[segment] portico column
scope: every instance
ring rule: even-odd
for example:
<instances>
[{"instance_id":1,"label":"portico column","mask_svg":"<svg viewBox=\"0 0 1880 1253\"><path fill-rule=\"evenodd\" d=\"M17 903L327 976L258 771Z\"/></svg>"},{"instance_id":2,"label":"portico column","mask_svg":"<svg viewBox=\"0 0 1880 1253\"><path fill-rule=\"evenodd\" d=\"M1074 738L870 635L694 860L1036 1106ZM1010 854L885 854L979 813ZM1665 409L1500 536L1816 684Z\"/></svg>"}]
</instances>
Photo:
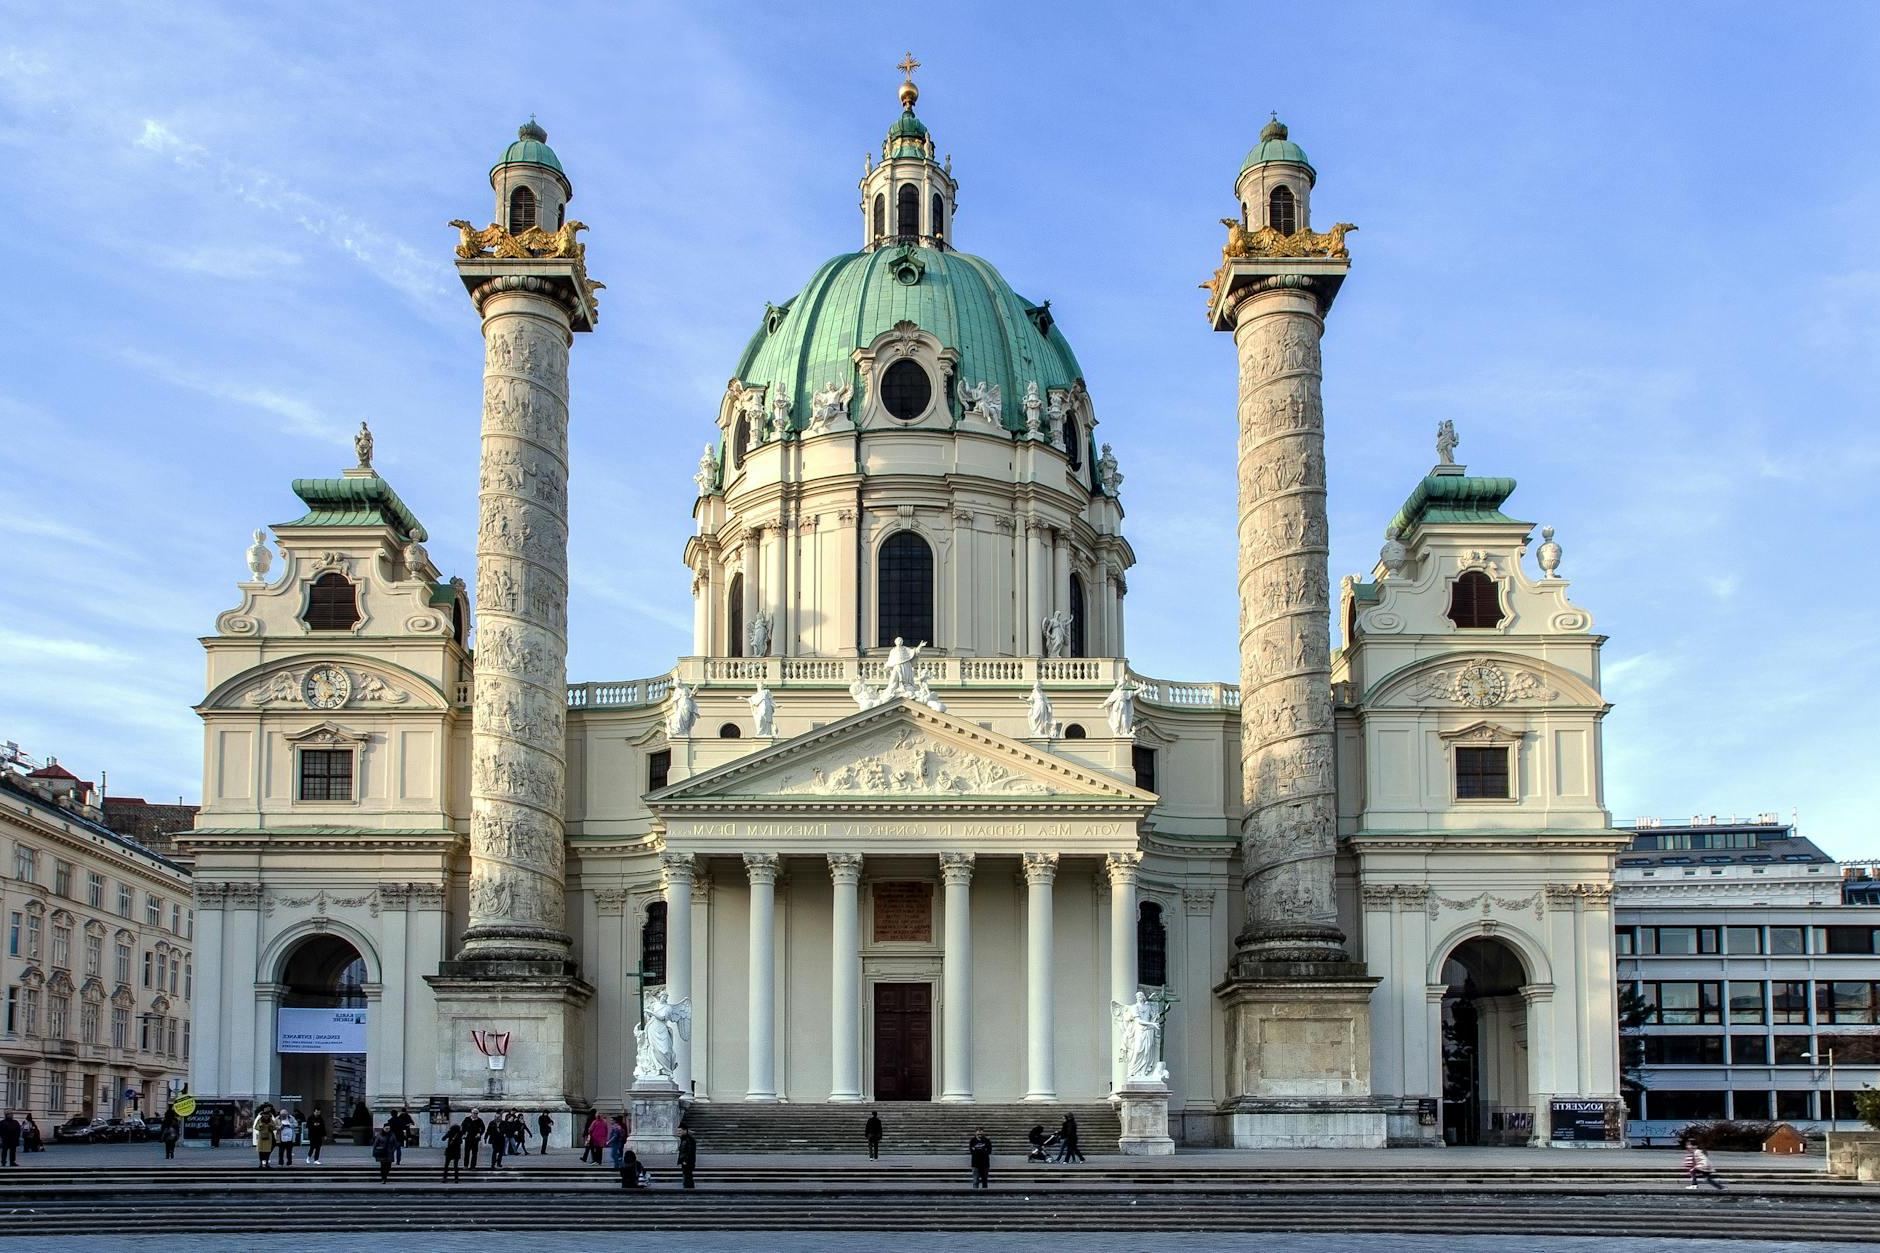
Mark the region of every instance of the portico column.
<instances>
[{"instance_id":1,"label":"portico column","mask_svg":"<svg viewBox=\"0 0 1880 1253\"><path fill-rule=\"evenodd\" d=\"M1105 862L1111 888L1111 962L1111 1002L1131 1004L1139 988L1136 936L1137 894L1139 873L1142 855L1139 851L1109 853ZM1113 1090L1121 1087L1125 1080L1118 1039L1113 1035L1117 1029L1114 1025L1110 1051Z\"/></svg>"},{"instance_id":2,"label":"portico column","mask_svg":"<svg viewBox=\"0 0 1880 1253\"><path fill-rule=\"evenodd\" d=\"M1026 523L1027 578L1028 586L1028 618L1023 624L1021 656L1043 656L1042 619L1056 611L1050 600L1050 565L1046 543L1048 527L1044 522L1031 520Z\"/></svg>"},{"instance_id":3,"label":"portico column","mask_svg":"<svg viewBox=\"0 0 1880 1253\"><path fill-rule=\"evenodd\" d=\"M692 854L667 852L661 855L664 898L667 907L666 966L666 987L669 1000L676 1004L689 1001L692 995L692 901L695 876L694 861ZM674 1040L676 1059L674 1078L682 1094L690 1094L692 1087L691 1041L685 1033L679 1033Z\"/></svg>"},{"instance_id":4,"label":"portico column","mask_svg":"<svg viewBox=\"0 0 1880 1253\"><path fill-rule=\"evenodd\" d=\"M771 536L762 602L771 616L770 655L781 656L787 651L784 647L786 624L786 558L789 545L789 530L781 520L770 525Z\"/></svg>"},{"instance_id":5,"label":"portico column","mask_svg":"<svg viewBox=\"0 0 1880 1253\"><path fill-rule=\"evenodd\" d=\"M1053 977L1054 919L1053 884L1060 855L1053 853L1025 853L1023 857L1028 901L1027 940L1027 1032L1028 1089L1024 1101L1056 1102L1054 1059L1054 982Z\"/></svg>"},{"instance_id":6,"label":"portico column","mask_svg":"<svg viewBox=\"0 0 1880 1253\"><path fill-rule=\"evenodd\" d=\"M855 1102L861 1100L859 1056L860 1018L859 883L863 866L862 853L831 853L827 855L833 886L831 996L831 1102Z\"/></svg>"},{"instance_id":7,"label":"portico column","mask_svg":"<svg viewBox=\"0 0 1880 1253\"><path fill-rule=\"evenodd\" d=\"M749 880L748 1031L748 1080L746 1101L776 1102L774 1059L774 926L775 886L779 861L776 854L745 853L743 859Z\"/></svg>"},{"instance_id":8,"label":"portico column","mask_svg":"<svg viewBox=\"0 0 1880 1253\"><path fill-rule=\"evenodd\" d=\"M945 890L943 989L945 1016L943 1042L943 1091L940 1099L945 1102L972 1102L972 989L971 882L975 855L969 852L947 852L939 855Z\"/></svg>"}]
</instances>

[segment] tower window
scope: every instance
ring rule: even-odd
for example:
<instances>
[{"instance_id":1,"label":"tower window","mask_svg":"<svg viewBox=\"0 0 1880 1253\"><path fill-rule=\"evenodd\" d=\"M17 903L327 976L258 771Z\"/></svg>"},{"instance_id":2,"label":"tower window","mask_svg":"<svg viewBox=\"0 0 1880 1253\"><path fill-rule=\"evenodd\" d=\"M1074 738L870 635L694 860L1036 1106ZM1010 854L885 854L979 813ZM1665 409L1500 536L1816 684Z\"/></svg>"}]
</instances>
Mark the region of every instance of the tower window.
<instances>
[{"instance_id":1,"label":"tower window","mask_svg":"<svg viewBox=\"0 0 1880 1253\"><path fill-rule=\"evenodd\" d=\"M877 241L886 235L886 205L885 194L877 193L873 203L873 235Z\"/></svg>"},{"instance_id":2,"label":"tower window","mask_svg":"<svg viewBox=\"0 0 1880 1253\"><path fill-rule=\"evenodd\" d=\"M1069 596L1069 608L1071 619L1067 655L1080 658L1087 655L1086 642L1086 601L1083 582L1080 576L1073 574L1070 579Z\"/></svg>"},{"instance_id":3,"label":"tower window","mask_svg":"<svg viewBox=\"0 0 1880 1253\"><path fill-rule=\"evenodd\" d=\"M1072 416L1067 418L1064 430L1064 435L1069 466L1074 471L1081 470L1083 463L1082 435L1077 419Z\"/></svg>"},{"instance_id":4,"label":"tower window","mask_svg":"<svg viewBox=\"0 0 1880 1253\"><path fill-rule=\"evenodd\" d=\"M931 197L930 226L930 235L937 241L944 239L944 206L941 196L936 193Z\"/></svg>"},{"instance_id":5,"label":"tower window","mask_svg":"<svg viewBox=\"0 0 1880 1253\"><path fill-rule=\"evenodd\" d=\"M1142 791L1157 792L1157 757L1156 750L1140 745L1133 745L1132 750L1132 762L1135 786Z\"/></svg>"},{"instance_id":6,"label":"tower window","mask_svg":"<svg viewBox=\"0 0 1880 1253\"><path fill-rule=\"evenodd\" d=\"M913 361L902 359L891 364L881 377L881 402L891 416L904 421L911 421L918 418L928 409L932 396L932 384L926 370Z\"/></svg>"},{"instance_id":7,"label":"tower window","mask_svg":"<svg viewBox=\"0 0 1880 1253\"><path fill-rule=\"evenodd\" d=\"M1269 197L1269 225L1281 235L1291 235L1298 229L1297 224L1296 200L1291 190L1283 184L1273 189Z\"/></svg>"},{"instance_id":8,"label":"tower window","mask_svg":"<svg viewBox=\"0 0 1880 1253\"><path fill-rule=\"evenodd\" d=\"M1457 628L1493 628L1499 626L1504 617L1497 582L1482 571L1470 570L1460 575L1452 586L1451 602L1447 615Z\"/></svg>"},{"instance_id":9,"label":"tower window","mask_svg":"<svg viewBox=\"0 0 1880 1253\"><path fill-rule=\"evenodd\" d=\"M878 645L890 646L897 636L914 643L933 640L933 611L934 577L932 549L917 533L903 530L889 537L882 546L877 559L877 589Z\"/></svg>"},{"instance_id":10,"label":"tower window","mask_svg":"<svg viewBox=\"0 0 1880 1253\"><path fill-rule=\"evenodd\" d=\"M914 184L908 183L901 186L897 194L897 235L906 238L913 238L919 235L919 224L918 220L919 200L918 190Z\"/></svg>"},{"instance_id":11,"label":"tower window","mask_svg":"<svg viewBox=\"0 0 1880 1253\"><path fill-rule=\"evenodd\" d=\"M734 469L741 468L744 452L750 441L751 430L748 415L740 413L734 426L731 451L732 465Z\"/></svg>"},{"instance_id":12,"label":"tower window","mask_svg":"<svg viewBox=\"0 0 1880 1253\"><path fill-rule=\"evenodd\" d=\"M315 630L349 630L360 620L354 584L344 576L335 572L329 572L316 579L311 586L304 621L309 628Z\"/></svg>"},{"instance_id":13,"label":"tower window","mask_svg":"<svg viewBox=\"0 0 1880 1253\"><path fill-rule=\"evenodd\" d=\"M354 754L351 749L301 749L298 754L298 799L302 801L350 801L353 797Z\"/></svg>"},{"instance_id":14,"label":"tower window","mask_svg":"<svg viewBox=\"0 0 1880 1253\"><path fill-rule=\"evenodd\" d=\"M1457 799L1508 799L1510 795L1509 749L1505 747L1458 746L1455 750L1456 792Z\"/></svg>"},{"instance_id":15,"label":"tower window","mask_svg":"<svg viewBox=\"0 0 1880 1253\"><path fill-rule=\"evenodd\" d=\"M649 753L647 760L647 775L646 790L650 792L664 788L669 784L672 753L668 748Z\"/></svg>"},{"instance_id":16,"label":"tower window","mask_svg":"<svg viewBox=\"0 0 1880 1253\"><path fill-rule=\"evenodd\" d=\"M1138 983L1158 987L1167 985L1167 931L1162 919L1162 907L1157 903L1145 902L1140 905L1137 932Z\"/></svg>"},{"instance_id":17,"label":"tower window","mask_svg":"<svg viewBox=\"0 0 1880 1253\"><path fill-rule=\"evenodd\" d=\"M726 614L726 656L739 657L743 655L743 618L742 605L744 582L743 576L740 572L731 578L727 595Z\"/></svg>"},{"instance_id":18,"label":"tower window","mask_svg":"<svg viewBox=\"0 0 1880 1253\"><path fill-rule=\"evenodd\" d=\"M513 236L538 225L538 203L534 192L526 186L519 186L512 190L509 200L509 231Z\"/></svg>"},{"instance_id":19,"label":"tower window","mask_svg":"<svg viewBox=\"0 0 1880 1253\"><path fill-rule=\"evenodd\" d=\"M667 929L668 917L667 904L663 901L655 901L648 906L641 937L641 963L645 984L662 985L667 982Z\"/></svg>"}]
</instances>

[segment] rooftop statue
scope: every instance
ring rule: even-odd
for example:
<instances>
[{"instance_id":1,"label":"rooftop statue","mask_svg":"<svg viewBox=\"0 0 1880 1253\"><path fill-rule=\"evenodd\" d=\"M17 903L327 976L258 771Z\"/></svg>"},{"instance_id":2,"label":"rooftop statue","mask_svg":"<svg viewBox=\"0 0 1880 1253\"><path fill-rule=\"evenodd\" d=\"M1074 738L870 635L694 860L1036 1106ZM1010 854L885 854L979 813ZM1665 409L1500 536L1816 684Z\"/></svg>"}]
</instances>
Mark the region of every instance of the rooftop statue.
<instances>
[{"instance_id":1,"label":"rooftop statue","mask_svg":"<svg viewBox=\"0 0 1880 1253\"><path fill-rule=\"evenodd\" d=\"M774 696L761 682L755 693L745 699L753 711L754 735L759 738L769 738L775 735L775 705Z\"/></svg>"},{"instance_id":2,"label":"rooftop statue","mask_svg":"<svg viewBox=\"0 0 1880 1253\"><path fill-rule=\"evenodd\" d=\"M362 421L353 441L358 461L358 469L371 469L374 446L374 440L366 422Z\"/></svg>"},{"instance_id":3,"label":"rooftop statue","mask_svg":"<svg viewBox=\"0 0 1880 1253\"><path fill-rule=\"evenodd\" d=\"M1452 420L1442 420L1437 428L1436 445L1440 465L1455 465L1454 451L1460 442Z\"/></svg>"}]
</instances>

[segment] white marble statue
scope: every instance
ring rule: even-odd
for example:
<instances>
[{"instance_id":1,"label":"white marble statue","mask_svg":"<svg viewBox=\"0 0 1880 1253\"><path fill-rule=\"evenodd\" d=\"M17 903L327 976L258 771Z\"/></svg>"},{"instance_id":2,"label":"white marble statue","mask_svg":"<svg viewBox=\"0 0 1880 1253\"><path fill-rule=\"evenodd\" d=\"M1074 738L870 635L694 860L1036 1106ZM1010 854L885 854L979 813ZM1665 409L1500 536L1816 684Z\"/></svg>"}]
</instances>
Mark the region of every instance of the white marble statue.
<instances>
[{"instance_id":1,"label":"white marble statue","mask_svg":"<svg viewBox=\"0 0 1880 1253\"><path fill-rule=\"evenodd\" d=\"M1120 678L1103 702L1103 707L1107 712L1112 735L1133 738L1136 731L1137 721L1135 707L1135 697L1143 690L1141 686L1130 682L1125 678Z\"/></svg>"},{"instance_id":2,"label":"white marble statue","mask_svg":"<svg viewBox=\"0 0 1880 1253\"><path fill-rule=\"evenodd\" d=\"M914 699L936 712L946 713L946 705L933 691L929 682L925 676L917 675L915 683Z\"/></svg>"},{"instance_id":3,"label":"white marble statue","mask_svg":"<svg viewBox=\"0 0 1880 1253\"><path fill-rule=\"evenodd\" d=\"M1119 1058L1124 1064L1126 1083L1165 1083L1169 1072L1161 1057L1163 1020L1166 1015L1166 1006L1148 1000L1144 993L1138 990L1132 1003L1111 1002L1112 1019L1120 1027Z\"/></svg>"},{"instance_id":4,"label":"white marble statue","mask_svg":"<svg viewBox=\"0 0 1880 1253\"><path fill-rule=\"evenodd\" d=\"M770 424L772 432L776 437L781 437L788 433L791 428L791 413L792 403L790 397L779 388L771 402L771 415Z\"/></svg>"},{"instance_id":5,"label":"white marble statue","mask_svg":"<svg viewBox=\"0 0 1880 1253\"><path fill-rule=\"evenodd\" d=\"M1042 680L1035 680L1032 690L1025 698L1031 735L1036 738L1050 738L1055 730L1054 712L1050 701L1042 686Z\"/></svg>"},{"instance_id":6,"label":"white marble statue","mask_svg":"<svg viewBox=\"0 0 1880 1253\"><path fill-rule=\"evenodd\" d=\"M1455 465L1454 452L1460 441L1452 420L1442 420L1437 428L1436 445L1440 465Z\"/></svg>"},{"instance_id":7,"label":"white marble statue","mask_svg":"<svg viewBox=\"0 0 1880 1253\"><path fill-rule=\"evenodd\" d=\"M759 609L754 615L747 631L748 655L752 657L764 657L769 655L772 641L774 621L772 615L766 610Z\"/></svg>"},{"instance_id":8,"label":"white marble statue","mask_svg":"<svg viewBox=\"0 0 1880 1253\"><path fill-rule=\"evenodd\" d=\"M670 695L666 724L669 737L676 738L688 736L696 722L699 713L694 690L682 683L675 682Z\"/></svg>"},{"instance_id":9,"label":"white marble statue","mask_svg":"<svg viewBox=\"0 0 1880 1253\"><path fill-rule=\"evenodd\" d=\"M883 695L884 700L904 697L915 698L917 690L917 661L921 651L927 646L925 641L910 649L898 635L885 659L887 682Z\"/></svg>"},{"instance_id":10,"label":"white marble statue","mask_svg":"<svg viewBox=\"0 0 1880 1253\"><path fill-rule=\"evenodd\" d=\"M1045 416L1050 440L1054 445L1066 443L1065 429L1068 412L1068 400L1066 394L1060 390L1050 391Z\"/></svg>"},{"instance_id":11,"label":"white marble statue","mask_svg":"<svg viewBox=\"0 0 1880 1253\"><path fill-rule=\"evenodd\" d=\"M361 421L359 432L354 437L354 445L358 460L358 469L370 469L372 464L374 440L366 422Z\"/></svg>"},{"instance_id":12,"label":"white marble statue","mask_svg":"<svg viewBox=\"0 0 1880 1253\"><path fill-rule=\"evenodd\" d=\"M1073 619L1068 610L1061 609L1042 619L1041 623L1045 657L1062 657L1067 655Z\"/></svg>"},{"instance_id":13,"label":"white marble statue","mask_svg":"<svg viewBox=\"0 0 1880 1253\"><path fill-rule=\"evenodd\" d=\"M1027 433L1035 438L1044 432L1043 409L1043 402L1039 394L1038 385L1034 379L1028 383L1022 403Z\"/></svg>"},{"instance_id":14,"label":"white marble statue","mask_svg":"<svg viewBox=\"0 0 1880 1253\"><path fill-rule=\"evenodd\" d=\"M859 676L849 684L849 693L856 703L859 711L866 711L885 703L888 698L883 692L878 691Z\"/></svg>"},{"instance_id":15,"label":"white marble statue","mask_svg":"<svg viewBox=\"0 0 1880 1253\"><path fill-rule=\"evenodd\" d=\"M845 383L839 386L831 379L819 390L811 394L813 430L819 433L829 428L830 424L846 417L853 390L851 385Z\"/></svg>"},{"instance_id":16,"label":"white marble statue","mask_svg":"<svg viewBox=\"0 0 1880 1253\"><path fill-rule=\"evenodd\" d=\"M711 445L706 443L698 463L694 478L701 495L711 494L717 477L717 462L714 450Z\"/></svg>"},{"instance_id":17,"label":"white marble statue","mask_svg":"<svg viewBox=\"0 0 1880 1253\"><path fill-rule=\"evenodd\" d=\"M1106 493L1113 496L1117 495L1124 477L1119 470L1117 461L1110 444L1106 442L1102 445L1097 464L1099 482Z\"/></svg>"},{"instance_id":18,"label":"white marble statue","mask_svg":"<svg viewBox=\"0 0 1880 1253\"><path fill-rule=\"evenodd\" d=\"M643 1000L644 1024L635 1027L636 1061L634 1076L636 1080L672 1080L677 1070L677 1040L689 1038L691 1012L688 998L673 1003L662 987Z\"/></svg>"},{"instance_id":19,"label":"white marble statue","mask_svg":"<svg viewBox=\"0 0 1880 1253\"><path fill-rule=\"evenodd\" d=\"M767 687L760 683L755 693L745 699L753 710L754 735L759 738L769 738L775 735L775 702L774 697Z\"/></svg>"},{"instance_id":20,"label":"white marble statue","mask_svg":"<svg viewBox=\"0 0 1880 1253\"><path fill-rule=\"evenodd\" d=\"M996 427L1001 421L1002 403L1000 386L982 380L978 383L963 385L960 389L960 396L965 405L965 417L980 416Z\"/></svg>"},{"instance_id":21,"label":"white marble statue","mask_svg":"<svg viewBox=\"0 0 1880 1253\"><path fill-rule=\"evenodd\" d=\"M263 582L272 564L272 553L268 545L266 531L258 529L253 532L253 542L246 551L246 560L251 582Z\"/></svg>"}]
</instances>

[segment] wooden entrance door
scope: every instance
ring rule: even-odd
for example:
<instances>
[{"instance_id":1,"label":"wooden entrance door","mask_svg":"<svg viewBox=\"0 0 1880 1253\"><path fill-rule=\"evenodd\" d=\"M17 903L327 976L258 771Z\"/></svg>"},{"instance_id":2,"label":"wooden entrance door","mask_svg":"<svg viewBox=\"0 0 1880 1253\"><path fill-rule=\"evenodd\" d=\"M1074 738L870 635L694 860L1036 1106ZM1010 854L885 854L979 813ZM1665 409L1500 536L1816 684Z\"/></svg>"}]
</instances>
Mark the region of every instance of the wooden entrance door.
<instances>
[{"instance_id":1,"label":"wooden entrance door","mask_svg":"<svg viewBox=\"0 0 1880 1253\"><path fill-rule=\"evenodd\" d=\"M874 1099L880 1101L928 1101L932 1099L932 985L925 983L878 983L874 983Z\"/></svg>"}]
</instances>

